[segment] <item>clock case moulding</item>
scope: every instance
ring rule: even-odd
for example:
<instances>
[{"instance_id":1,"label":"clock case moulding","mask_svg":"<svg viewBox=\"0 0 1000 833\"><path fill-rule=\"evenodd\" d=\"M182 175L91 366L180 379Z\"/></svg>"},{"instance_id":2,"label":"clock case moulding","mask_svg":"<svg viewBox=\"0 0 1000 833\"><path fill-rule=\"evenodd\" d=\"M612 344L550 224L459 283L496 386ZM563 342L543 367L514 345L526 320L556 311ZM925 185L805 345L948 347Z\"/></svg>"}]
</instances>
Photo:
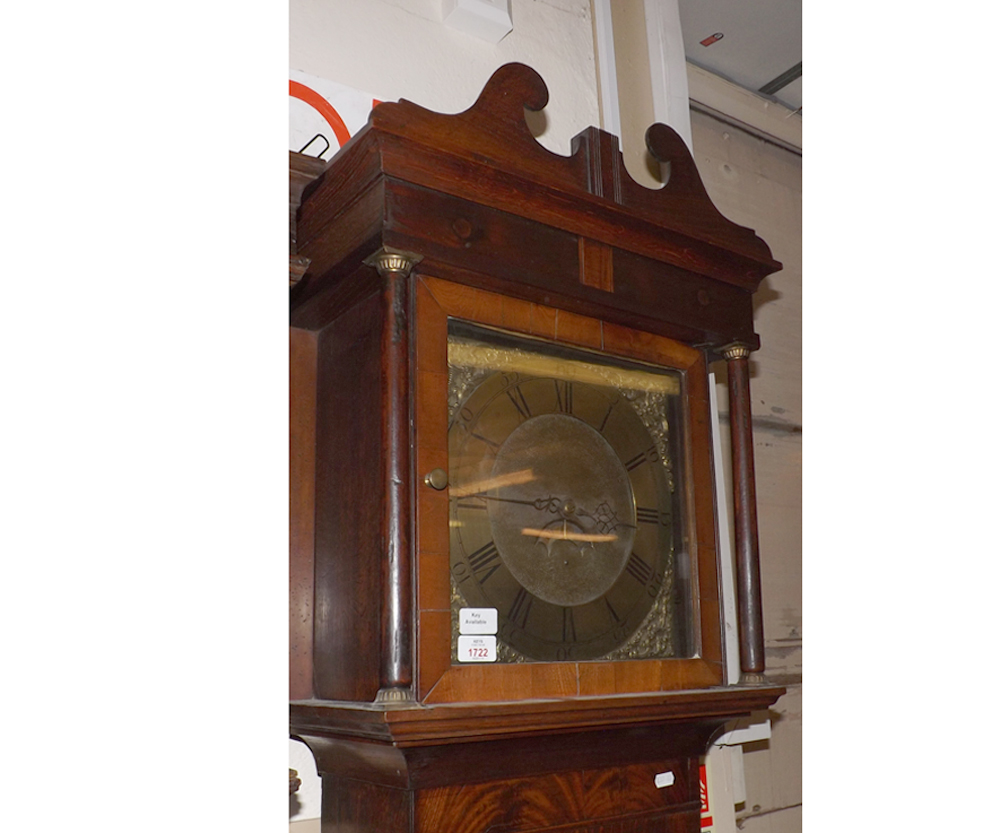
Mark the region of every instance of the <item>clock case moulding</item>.
<instances>
[{"instance_id":1,"label":"clock case moulding","mask_svg":"<svg viewBox=\"0 0 1000 833\"><path fill-rule=\"evenodd\" d=\"M329 164L290 153L290 478L290 676L292 733L310 744L324 778L324 828L433 830L462 784L478 783L478 807L522 789L575 789L584 803L614 794L642 818L671 819L669 827L624 826L621 830L697 829L697 757L726 720L772 704L784 690L767 684L764 671L750 425L748 354L759 346L752 319L752 294L766 275L780 268L762 239L725 219L711 203L684 142L667 126L654 124L645 137L651 155L669 166L669 180L659 191L639 186L626 173L616 138L593 127L575 137L568 158L548 151L531 136L523 111L543 109L549 95L541 78L528 67L512 63L497 70L472 108L454 115L436 114L406 101L383 103ZM424 483L424 474L447 465L447 316L574 346L680 367L685 371L695 518L698 658L452 666L447 494ZM729 362L742 684L725 686L710 447L707 364L722 357ZM645 770L670 765L677 775L674 787L649 792ZM541 820L514 819L507 799L495 804L511 830L543 829ZM613 772L615 787L578 784L580 774ZM568 824L580 815L563 807L543 824ZM606 807L578 818L612 818ZM364 803L372 795L387 816Z\"/></svg>"}]
</instances>

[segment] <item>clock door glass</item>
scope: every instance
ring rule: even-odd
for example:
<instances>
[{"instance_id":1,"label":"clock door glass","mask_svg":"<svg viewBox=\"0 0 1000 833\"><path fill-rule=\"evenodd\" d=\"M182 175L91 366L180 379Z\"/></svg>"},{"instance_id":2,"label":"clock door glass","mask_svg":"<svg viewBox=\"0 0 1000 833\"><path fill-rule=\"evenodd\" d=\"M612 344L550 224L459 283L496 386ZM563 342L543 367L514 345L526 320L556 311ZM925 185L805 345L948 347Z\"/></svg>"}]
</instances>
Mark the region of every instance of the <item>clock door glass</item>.
<instances>
[{"instance_id":1,"label":"clock door glass","mask_svg":"<svg viewBox=\"0 0 1000 833\"><path fill-rule=\"evenodd\" d=\"M694 648L684 477L683 373L515 336L454 320L449 323L449 476L453 662L494 658L483 646L479 620L495 621L495 659L503 662L690 657Z\"/></svg>"}]
</instances>

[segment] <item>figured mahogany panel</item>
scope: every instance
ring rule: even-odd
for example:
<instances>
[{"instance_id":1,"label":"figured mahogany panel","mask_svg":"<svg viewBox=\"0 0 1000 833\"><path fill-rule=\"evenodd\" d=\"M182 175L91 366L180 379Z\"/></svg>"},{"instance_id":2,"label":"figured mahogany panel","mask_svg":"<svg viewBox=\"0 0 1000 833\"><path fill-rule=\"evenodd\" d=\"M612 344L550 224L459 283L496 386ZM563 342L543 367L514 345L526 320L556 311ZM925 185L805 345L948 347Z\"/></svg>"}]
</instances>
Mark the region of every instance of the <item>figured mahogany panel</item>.
<instances>
[{"instance_id":1,"label":"figured mahogany panel","mask_svg":"<svg viewBox=\"0 0 1000 833\"><path fill-rule=\"evenodd\" d=\"M378 428L383 406L381 387L381 354L382 304L379 295L372 295L345 312L319 334L317 390L315 556L315 696L326 699L372 701L379 688L381 597L381 570L384 557L382 473L383 448Z\"/></svg>"},{"instance_id":2,"label":"figured mahogany panel","mask_svg":"<svg viewBox=\"0 0 1000 833\"><path fill-rule=\"evenodd\" d=\"M636 810L630 808L641 793L635 791L637 775L631 768L552 775L536 779L524 778L465 787L456 786L418 791L381 786L352 779L323 777L322 833L696 833L700 828L699 803L692 801Z\"/></svg>"},{"instance_id":3,"label":"figured mahogany panel","mask_svg":"<svg viewBox=\"0 0 1000 833\"><path fill-rule=\"evenodd\" d=\"M417 476L417 559L418 615L416 693L420 702L442 703L484 700L502 701L533 697L599 696L721 684L723 677L722 650L713 509L714 498L709 435L706 362L702 351L664 338L583 316L445 281L425 273L416 280L416 393L418 400L438 389L447 371L447 318L452 316L575 345L601 349L619 356L676 367L685 372L685 383L692 394L684 422L688 425L690 489L687 506L694 579L690 608L697 629L697 657L691 659L484 665L451 665L451 641L443 626L444 581L439 573L448 547L444 534L448 515L448 492L435 490L422 482L423 468ZM438 460L447 471L445 403L441 396L439 406L422 405L415 414L415 455L425 465Z\"/></svg>"},{"instance_id":4,"label":"figured mahogany panel","mask_svg":"<svg viewBox=\"0 0 1000 833\"><path fill-rule=\"evenodd\" d=\"M691 788L697 789L697 778L691 781L689 761L699 756L710 730L704 726L696 727L640 726L605 730L565 731L534 738L513 737L479 740L466 743L409 748L404 751L410 786L424 789L437 788L460 784L490 783L569 772L577 773L602 769L634 767L635 792L646 797L628 808L633 811L668 806L692 800ZM654 775L665 770L675 775L675 785L665 788L655 788Z\"/></svg>"},{"instance_id":5,"label":"figured mahogany panel","mask_svg":"<svg viewBox=\"0 0 1000 833\"><path fill-rule=\"evenodd\" d=\"M429 789L417 794L414 809L415 830L457 833L483 833L487 831L508 831L512 833L541 833L545 831L622 830L645 831L663 830L663 821L679 811L688 819L697 806L697 779L694 784L695 794L691 795L688 762L672 760L636 766L562 772L549 775ZM656 772L679 771L679 777L672 787L650 790ZM678 830L689 830L682 822ZM487 758L482 766L490 766Z\"/></svg>"}]
</instances>

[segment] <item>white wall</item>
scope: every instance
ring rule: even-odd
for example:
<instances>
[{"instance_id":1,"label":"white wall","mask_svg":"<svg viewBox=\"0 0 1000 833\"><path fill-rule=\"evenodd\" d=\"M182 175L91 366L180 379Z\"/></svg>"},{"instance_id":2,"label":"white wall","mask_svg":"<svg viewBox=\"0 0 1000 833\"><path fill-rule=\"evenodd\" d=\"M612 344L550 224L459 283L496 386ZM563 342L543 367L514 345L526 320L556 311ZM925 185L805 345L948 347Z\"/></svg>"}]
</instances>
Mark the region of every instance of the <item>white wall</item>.
<instances>
[{"instance_id":1,"label":"white wall","mask_svg":"<svg viewBox=\"0 0 1000 833\"><path fill-rule=\"evenodd\" d=\"M568 156L572 137L590 125L600 124L590 0L512 0L513 31L496 46L443 25L441 0L290 0L290 68L347 85L386 101L405 98L437 112L459 112L471 105L494 70L508 62L524 62L539 72L549 88L550 100L545 112L548 124L538 141L549 149Z\"/></svg>"},{"instance_id":2,"label":"white wall","mask_svg":"<svg viewBox=\"0 0 1000 833\"><path fill-rule=\"evenodd\" d=\"M761 339L761 349L751 356L751 387L764 623L766 674L789 690L771 709L772 735L768 743L748 748L743 758L747 800L736 816L744 833L798 833L802 828L802 371L802 343L801 157L695 111L691 115L695 159L709 195L725 217L756 230L785 268L765 279L755 298L755 328ZM720 412L729 412L724 370L720 368ZM728 420L722 420L723 441L728 443Z\"/></svg>"}]
</instances>

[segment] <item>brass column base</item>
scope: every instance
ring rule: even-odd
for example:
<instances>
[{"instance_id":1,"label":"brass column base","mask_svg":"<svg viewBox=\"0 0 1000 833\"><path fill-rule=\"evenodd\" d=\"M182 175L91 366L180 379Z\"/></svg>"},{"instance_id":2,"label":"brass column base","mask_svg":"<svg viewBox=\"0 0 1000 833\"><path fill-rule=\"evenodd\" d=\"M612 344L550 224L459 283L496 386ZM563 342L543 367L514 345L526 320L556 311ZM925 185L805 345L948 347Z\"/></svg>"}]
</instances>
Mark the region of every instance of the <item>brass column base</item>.
<instances>
[{"instance_id":1,"label":"brass column base","mask_svg":"<svg viewBox=\"0 0 1000 833\"><path fill-rule=\"evenodd\" d=\"M408 688L393 687L389 688L383 688L379 690L373 704L389 707L398 706L400 707L413 705L414 701L412 690Z\"/></svg>"}]
</instances>

